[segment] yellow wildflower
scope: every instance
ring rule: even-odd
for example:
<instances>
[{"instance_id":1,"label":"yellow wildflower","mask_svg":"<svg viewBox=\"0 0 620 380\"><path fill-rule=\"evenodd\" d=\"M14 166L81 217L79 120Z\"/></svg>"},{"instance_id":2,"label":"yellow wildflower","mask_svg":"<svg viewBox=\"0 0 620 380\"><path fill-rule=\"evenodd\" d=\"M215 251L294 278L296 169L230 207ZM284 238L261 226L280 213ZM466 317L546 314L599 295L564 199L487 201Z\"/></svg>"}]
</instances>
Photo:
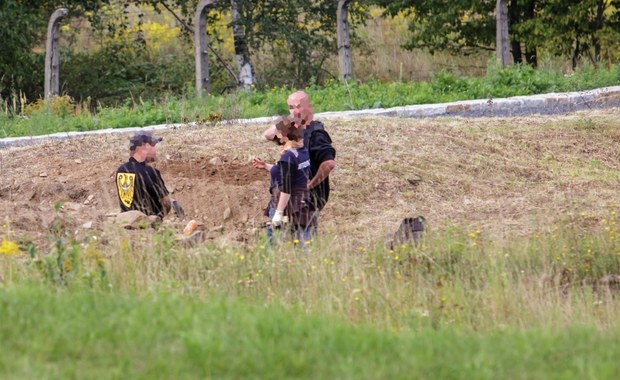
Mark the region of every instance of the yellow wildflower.
<instances>
[{"instance_id":1,"label":"yellow wildflower","mask_svg":"<svg viewBox=\"0 0 620 380\"><path fill-rule=\"evenodd\" d=\"M19 248L17 244L11 241L6 240L2 239L2 243L0 246L0 254L7 255L7 256L20 254L20 252Z\"/></svg>"}]
</instances>

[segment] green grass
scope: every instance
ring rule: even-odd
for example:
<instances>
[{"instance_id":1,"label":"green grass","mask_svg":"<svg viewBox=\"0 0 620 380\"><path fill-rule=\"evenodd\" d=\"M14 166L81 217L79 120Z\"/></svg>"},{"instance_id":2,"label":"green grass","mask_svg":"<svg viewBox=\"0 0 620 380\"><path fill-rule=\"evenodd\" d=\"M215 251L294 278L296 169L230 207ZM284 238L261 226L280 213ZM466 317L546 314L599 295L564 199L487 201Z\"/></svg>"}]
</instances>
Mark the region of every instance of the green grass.
<instances>
[{"instance_id":1,"label":"green grass","mask_svg":"<svg viewBox=\"0 0 620 380\"><path fill-rule=\"evenodd\" d=\"M618 373L617 357L620 353L620 330L602 332L590 327L575 325L567 329L554 328L517 330L513 328L477 333L465 333L454 328L395 331L364 325L355 326L329 315L307 314L299 310L214 296L203 299L168 293L156 293L146 296L84 291L55 291L35 286L8 287L0 292L0 339L0 378L16 378L250 378L273 379L289 378L394 379L406 378L479 379L516 378L541 379L613 379Z\"/></svg>"},{"instance_id":2,"label":"green grass","mask_svg":"<svg viewBox=\"0 0 620 380\"><path fill-rule=\"evenodd\" d=\"M94 116L78 104L72 113L65 97L50 103L39 102L34 105L12 106L7 100L0 107L0 137L39 135L57 132L93 130L111 128L139 127L153 124L194 122L213 123L223 119L250 118L283 114L288 113L286 99L292 89L278 87L250 93L243 92L209 96L206 100L192 97L176 98L163 96L155 100L128 99L125 104L114 108L100 107ZM466 78L444 71L436 73L430 82L405 83L401 82L383 83L374 81L341 83L334 80L323 87L313 86L306 89L313 103L315 112L384 108L406 105L436 103L460 100L494 98L554 92L575 91L620 84L620 66L616 65L608 69L596 69L585 66L569 77L549 69L535 70L528 66L515 66L504 69L490 66L486 76L477 78Z\"/></svg>"},{"instance_id":3,"label":"green grass","mask_svg":"<svg viewBox=\"0 0 620 380\"><path fill-rule=\"evenodd\" d=\"M103 234L97 231L79 243L71 239L72 231L55 228L51 247L35 247L9 233L4 233L0 262L0 378L331 378L354 379L403 378L491 379L504 378L553 379L614 379L619 371L620 331L618 292L600 286L599 281L604 275L620 273L620 234L615 208L602 215L574 215L545 231L503 239L457 226L436 226L418 246L401 245L390 251L381 241L362 247L328 236L312 242L307 253L287 242L270 248L261 238L245 246L205 244L187 249L176 243L173 230L145 231L110 230ZM5 241L16 241L24 251L20 254Z\"/></svg>"},{"instance_id":4,"label":"green grass","mask_svg":"<svg viewBox=\"0 0 620 380\"><path fill-rule=\"evenodd\" d=\"M50 248L29 246L26 238L4 236L2 241L18 241L25 253L14 256L9 252L0 251L1 284L16 285L36 283L65 291L97 290L121 294L147 295L157 292L194 295L198 298L209 297L212 289L222 295L302 308L308 312L340 315L352 322L398 329L414 329L456 327L465 331L491 330L508 326L522 327L570 326L575 323L605 328L620 326L611 319L620 306L609 292L596 288L597 282L606 275L620 273L620 235L616 213L613 209L605 216L584 215L571 218L562 226L550 226L548 231L500 241L477 230L469 232L460 227L440 226L418 246L402 245L390 250L381 243L364 246L351 246L341 239L334 243L329 236L311 243L308 252L294 248L288 243L270 247L261 239L243 247L207 244L188 249L176 244L174 231L165 229L155 233L145 231L138 240L134 233L122 231L94 232L92 236L80 242L72 240L70 231L57 230L54 244Z\"/></svg>"}]
</instances>

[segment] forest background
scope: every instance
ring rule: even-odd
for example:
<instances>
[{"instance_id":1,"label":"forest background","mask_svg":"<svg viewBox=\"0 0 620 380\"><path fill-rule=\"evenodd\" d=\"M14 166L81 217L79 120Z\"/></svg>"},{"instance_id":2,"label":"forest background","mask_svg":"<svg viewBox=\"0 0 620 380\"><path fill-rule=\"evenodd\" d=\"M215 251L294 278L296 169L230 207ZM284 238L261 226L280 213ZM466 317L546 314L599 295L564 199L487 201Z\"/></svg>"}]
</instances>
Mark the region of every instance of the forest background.
<instances>
[{"instance_id":1,"label":"forest background","mask_svg":"<svg viewBox=\"0 0 620 380\"><path fill-rule=\"evenodd\" d=\"M0 6L0 93L2 136L27 135L67 130L81 130L188 121L216 121L226 118L269 116L287 112L283 99L291 89L304 88L314 91L315 111L388 107L400 105L586 89L617 84L620 74L617 64L620 44L620 0L558 1L508 0L508 16L511 54L515 67L499 68L495 58L495 2L476 0L446 1L399 1L369 0L348 2L354 78L346 84L338 81L336 22L338 1L263 1L236 0L216 2L208 15L209 54L211 94L208 100L195 100L194 77L193 17L198 2L189 0L149 1L89 0L84 1L6 0ZM51 104L42 101L47 22L53 10L65 6L70 12L61 25L60 97ZM244 65L251 68L251 82L241 83L239 73ZM46 122L36 122L40 113Z\"/></svg>"}]
</instances>

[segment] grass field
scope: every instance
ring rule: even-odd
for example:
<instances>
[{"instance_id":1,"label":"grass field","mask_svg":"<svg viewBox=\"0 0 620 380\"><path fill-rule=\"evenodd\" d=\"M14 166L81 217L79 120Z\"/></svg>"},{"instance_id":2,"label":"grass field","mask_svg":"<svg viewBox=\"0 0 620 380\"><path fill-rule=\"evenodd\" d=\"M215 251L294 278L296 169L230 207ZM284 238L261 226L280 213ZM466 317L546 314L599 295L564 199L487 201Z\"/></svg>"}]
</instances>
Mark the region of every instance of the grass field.
<instances>
[{"instance_id":1,"label":"grass field","mask_svg":"<svg viewBox=\"0 0 620 380\"><path fill-rule=\"evenodd\" d=\"M0 377L7 378L388 378L541 378L578 378L611 379L617 377L620 333L616 287L600 281L608 273L619 273L618 232L614 213L607 222L611 229L576 224L576 228L513 239L501 245L477 234L452 229L429 234L421 246L403 245L391 251L380 246L343 249L342 245L316 243L307 253L286 244L272 249L260 242L245 248L206 246L189 249L173 246L165 230L136 245L124 240L104 248L94 241L82 244L60 243L46 255L0 256L1 279L0 302Z\"/></svg>"},{"instance_id":2,"label":"grass field","mask_svg":"<svg viewBox=\"0 0 620 380\"><path fill-rule=\"evenodd\" d=\"M364 325L351 325L334 316L308 314L299 309L217 297L201 299L179 294L157 293L144 297L103 292L77 292L55 291L39 287L4 290L0 295L0 333L3 343L0 347L0 365L2 378L145 378L308 378L376 379L380 378L467 379L523 378L534 379L569 379L573 378L612 379L618 374L617 358L620 353L618 329L600 331L590 326L575 324L567 328L553 327L520 329L509 327L482 332L465 332L453 327L437 329L427 328L399 331Z\"/></svg>"}]
</instances>

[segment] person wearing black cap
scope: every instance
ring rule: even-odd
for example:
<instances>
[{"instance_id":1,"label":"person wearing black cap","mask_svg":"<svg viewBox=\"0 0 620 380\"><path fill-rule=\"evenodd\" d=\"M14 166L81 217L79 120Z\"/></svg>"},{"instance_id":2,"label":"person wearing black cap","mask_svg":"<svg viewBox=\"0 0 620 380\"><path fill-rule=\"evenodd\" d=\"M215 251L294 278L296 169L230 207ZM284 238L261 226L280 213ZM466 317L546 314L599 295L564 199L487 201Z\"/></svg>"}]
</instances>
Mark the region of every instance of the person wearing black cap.
<instances>
[{"instance_id":1,"label":"person wearing black cap","mask_svg":"<svg viewBox=\"0 0 620 380\"><path fill-rule=\"evenodd\" d=\"M154 215L162 217L168 213L172 207L172 201L159 170L147 164L156 161L157 157L156 143L162 141L162 137L155 137L148 131L139 131L130 138L130 159L118 168L116 174L116 183L121 211L138 210L147 215Z\"/></svg>"}]
</instances>

